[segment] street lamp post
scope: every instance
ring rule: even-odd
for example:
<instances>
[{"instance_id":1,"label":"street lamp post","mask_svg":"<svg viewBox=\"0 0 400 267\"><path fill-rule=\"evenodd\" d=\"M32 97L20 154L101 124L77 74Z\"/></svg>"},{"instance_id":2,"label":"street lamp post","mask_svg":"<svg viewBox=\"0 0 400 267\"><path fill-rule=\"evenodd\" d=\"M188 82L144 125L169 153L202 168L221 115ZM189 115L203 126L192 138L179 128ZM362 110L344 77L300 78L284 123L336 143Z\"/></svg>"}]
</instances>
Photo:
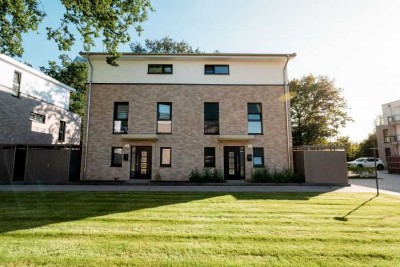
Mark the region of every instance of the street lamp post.
<instances>
[{"instance_id":1,"label":"street lamp post","mask_svg":"<svg viewBox=\"0 0 400 267\"><path fill-rule=\"evenodd\" d=\"M378 148L371 148L372 151L373 149L374 155L374 164L375 172L376 184L377 196L379 196L379 190L378 177L377 173L376 158L376 150L378 150Z\"/></svg>"}]
</instances>

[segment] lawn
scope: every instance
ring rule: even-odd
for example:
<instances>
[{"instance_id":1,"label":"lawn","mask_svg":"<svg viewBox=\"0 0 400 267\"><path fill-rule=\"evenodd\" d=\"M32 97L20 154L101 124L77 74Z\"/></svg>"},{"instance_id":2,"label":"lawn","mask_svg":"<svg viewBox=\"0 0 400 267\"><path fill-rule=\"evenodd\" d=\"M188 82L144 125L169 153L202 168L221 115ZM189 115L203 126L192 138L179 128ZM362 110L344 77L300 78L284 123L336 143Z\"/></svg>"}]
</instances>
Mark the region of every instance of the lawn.
<instances>
[{"instance_id":1,"label":"lawn","mask_svg":"<svg viewBox=\"0 0 400 267\"><path fill-rule=\"evenodd\" d=\"M384 195L374 198L373 194L328 193L324 194L306 193L93 193L89 192L75 193L0 193L0 266L46 265L51 266L115 266L122 265L155 266L308 266L400 266L400 198Z\"/></svg>"}]
</instances>

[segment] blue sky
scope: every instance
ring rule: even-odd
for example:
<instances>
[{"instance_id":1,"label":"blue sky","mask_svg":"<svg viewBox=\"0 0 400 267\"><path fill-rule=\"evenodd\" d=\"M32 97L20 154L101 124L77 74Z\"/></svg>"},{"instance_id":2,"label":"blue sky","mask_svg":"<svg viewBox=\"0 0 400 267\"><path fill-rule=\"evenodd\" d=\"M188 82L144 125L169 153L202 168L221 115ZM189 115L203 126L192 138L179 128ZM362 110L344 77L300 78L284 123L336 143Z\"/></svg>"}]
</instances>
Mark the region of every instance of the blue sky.
<instances>
[{"instance_id":1,"label":"blue sky","mask_svg":"<svg viewBox=\"0 0 400 267\"><path fill-rule=\"evenodd\" d=\"M326 75L335 80L338 87L343 88L343 94L348 102L350 108L348 112L355 119L341 133L358 142L374 130L374 120L381 112L381 104L400 99L400 68L398 64L400 57L400 17L397 12L400 8L400 0L354 0L350 1L338 0L277 0L273 1L261 0L240 1L236 0L153 0L152 4L157 11L149 13L149 20L143 24L144 31L140 37L132 30L132 40L142 41L147 38L158 39L167 35L176 40L184 40L203 51L210 52L217 50L221 52L270 53L298 53L298 57L289 64L289 78L301 78L304 74ZM60 53L53 42L46 40L45 24L56 24L63 12L63 8L56 0L40 0L48 15L38 33L25 34L24 44L25 50L22 60L29 62L35 67L46 65L48 60L55 60ZM73 58L83 49L79 41L68 54ZM91 51L103 51L101 43ZM119 50L129 51L128 45L123 45Z\"/></svg>"}]
</instances>

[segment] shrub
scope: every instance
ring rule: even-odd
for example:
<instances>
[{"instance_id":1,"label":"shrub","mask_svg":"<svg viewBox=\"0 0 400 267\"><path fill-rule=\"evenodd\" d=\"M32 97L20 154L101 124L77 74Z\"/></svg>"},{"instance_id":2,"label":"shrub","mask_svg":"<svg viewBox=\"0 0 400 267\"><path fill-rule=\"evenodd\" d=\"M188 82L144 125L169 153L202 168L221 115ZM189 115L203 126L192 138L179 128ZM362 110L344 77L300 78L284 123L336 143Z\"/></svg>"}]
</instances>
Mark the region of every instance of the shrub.
<instances>
[{"instance_id":1,"label":"shrub","mask_svg":"<svg viewBox=\"0 0 400 267\"><path fill-rule=\"evenodd\" d=\"M271 172L268 168L257 168L253 170L252 175L252 182L259 183L300 183L304 182L304 180L300 175L293 173L295 172L291 169L287 169L279 170L275 169Z\"/></svg>"},{"instance_id":2,"label":"shrub","mask_svg":"<svg viewBox=\"0 0 400 267\"><path fill-rule=\"evenodd\" d=\"M351 178L375 178L375 168L371 167L364 167L352 166L348 166L348 177Z\"/></svg>"},{"instance_id":3,"label":"shrub","mask_svg":"<svg viewBox=\"0 0 400 267\"><path fill-rule=\"evenodd\" d=\"M212 168L204 168L201 173L196 167L195 169L194 169L190 172L189 176L189 180L190 182L203 183L217 183L224 182L223 172L215 168L211 169Z\"/></svg>"}]
</instances>

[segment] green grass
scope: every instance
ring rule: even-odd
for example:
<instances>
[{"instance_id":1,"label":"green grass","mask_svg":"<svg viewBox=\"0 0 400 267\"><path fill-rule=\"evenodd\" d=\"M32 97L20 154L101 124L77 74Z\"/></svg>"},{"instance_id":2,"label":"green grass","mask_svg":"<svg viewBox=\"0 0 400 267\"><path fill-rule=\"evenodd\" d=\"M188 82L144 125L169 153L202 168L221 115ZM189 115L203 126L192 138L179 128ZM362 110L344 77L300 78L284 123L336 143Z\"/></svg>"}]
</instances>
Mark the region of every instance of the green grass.
<instances>
[{"instance_id":1,"label":"green grass","mask_svg":"<svg viewBox=\"0 0 400 267\"><path fill-rule=\"evenodd\" d=\"M321 194L299 193L153 193L0 193L0 266L29 266L36 265L59 266L211 266L385 266L400 266L400 198L384 195L374 198L373 194L359 194L333 193Z\"/></svg>"}]
</instances>

